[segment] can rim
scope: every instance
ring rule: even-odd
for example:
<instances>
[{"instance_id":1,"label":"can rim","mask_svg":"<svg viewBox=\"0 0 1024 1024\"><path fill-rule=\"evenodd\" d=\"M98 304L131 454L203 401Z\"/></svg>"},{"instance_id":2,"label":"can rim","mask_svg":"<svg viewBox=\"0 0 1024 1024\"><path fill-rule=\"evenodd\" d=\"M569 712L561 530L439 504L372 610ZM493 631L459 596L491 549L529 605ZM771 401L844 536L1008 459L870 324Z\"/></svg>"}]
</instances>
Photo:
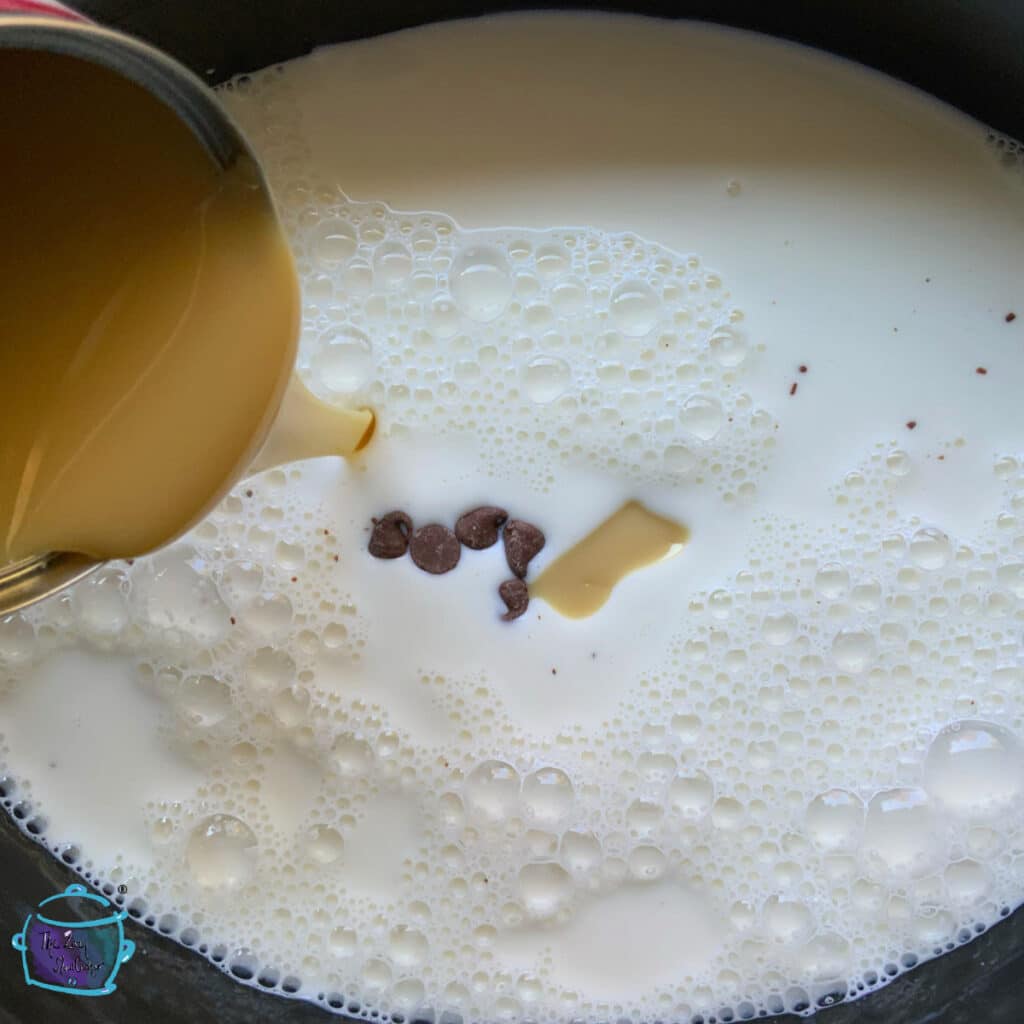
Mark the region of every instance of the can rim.
<instances>
[{"instance_id":1,"label":"can rim","mask_svg":"<svg viewBox=\"0 0 1024 1024\"><path fill-rule=\"evenodd\" d=\"M242 154L256 160L241 132L204 82L181 63L157 48L135 37L87 22L50 17L16 16L0 18L0 49L27 49L69 55L103 66L135 82L172 109L190 129L221 169L229 168Z\"/></svg>"},{"instance_id":2,"label":"can rim","mask_svg":"<svg viewBox=\"0 0 1024 1024\"><path fill-rule=\"evenodd\" d=\"M75 552L49 552L44 554L29 557L7 566L0 567L0 620L56 593L94 572L106 563Z\"/></svg>"}]
</instances>

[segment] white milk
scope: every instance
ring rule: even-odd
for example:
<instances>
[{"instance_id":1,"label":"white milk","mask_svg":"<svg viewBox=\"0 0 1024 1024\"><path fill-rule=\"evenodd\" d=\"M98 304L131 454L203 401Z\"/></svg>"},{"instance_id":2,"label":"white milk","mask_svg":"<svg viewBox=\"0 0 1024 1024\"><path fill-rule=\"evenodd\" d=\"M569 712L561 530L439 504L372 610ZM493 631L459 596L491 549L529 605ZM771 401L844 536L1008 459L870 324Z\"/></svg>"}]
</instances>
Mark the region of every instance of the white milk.
<instances>
[{"instance_id":1,"label":"white milk","mask_svg":"<svg viewBox=\"0 0 1024 1024\"><path fill-rule=\"evenodd\" d=\"M325 399L375 406L379 434L360 462L313 461L246 481L182 543L133 565L112 566L65 597L0 623L1 713L6 800L46 843L146 919L248 981L365 1015L457 1014L468 1021L653 1018L806 1009L862 994L994 923L1024 899L1024 714L1020 639L1024 588L1024 477L1018 397L1024 387L1018 269L1024 259L1024 207L1019 170L977 124L904 86L835 59L735 31L610 16L524 15L438 26L331 49L236 82L222 94L266 164L303 274L305 325L299 371ZM439 578L366 553L371 518L400 507L420 523L449 523L475 504L499 504L545 530L537 572L630 497L689 526L693 538L680 556L629 576L593 618L570 622L537 600L517 623L501 623L497 585L509 575L500 548L464 552L457 570Z\"/></svg>"}]
</instances>

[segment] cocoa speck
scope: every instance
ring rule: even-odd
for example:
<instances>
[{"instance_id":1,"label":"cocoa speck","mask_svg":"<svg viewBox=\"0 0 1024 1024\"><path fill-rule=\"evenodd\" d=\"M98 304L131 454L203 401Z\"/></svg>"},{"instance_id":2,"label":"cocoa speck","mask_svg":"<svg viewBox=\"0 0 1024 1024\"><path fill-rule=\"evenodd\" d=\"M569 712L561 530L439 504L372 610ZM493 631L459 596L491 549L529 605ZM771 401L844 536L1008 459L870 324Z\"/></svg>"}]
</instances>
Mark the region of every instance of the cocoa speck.
<instances>
[{"instance_id":1,"label":"cocoa speck","mask_svg":"<svg viewBox=\"0 0 1024 1024\"><path fill-rule=\"evenodd\" d=\"M378 519L373 519L373 529L368 547L369 553L375 557L385 559L399 558L405 554L409 546L409 539L413 526L412 519L404 512L395 510Z\"/></svg>"},{"instance_id":2,"label":"cocoa speck","mask_svg":"<svg viewBox=\"0 0 1024 1024\"><path fill-rule=\"evenodd\" d=\"M457 520L454 531L456 536L463 545L474 550L481 550L492 547L497 541L500 527L507 521L508 515L504 509L492 506L482 506L465 513Z\"/></svg>"},{"instance_id":3,"label":"cocoa speck","mask_svg":"<svg viewBox=\"0 0 1024 1024\"><path fill-rule=\"evenodd\" d=\"M413 561L423 571L437 575L446 573L455 568L459 561L461 552L461 546L458 539L452 530L440 524L430 524L415 530L409 541L409 551Z\"/></svg>"},{"instance_id":4,"label":"cocoa speck","mask_svg":"<svg viewBox=\"0 0 1024 1024\"><path fill-rule=\"evenodd\" d=\"M505 526L503 536L507 562L512 572L521 579L525 577L529 563L545 546L545 537L541 530L533 524L517 519L509 519Z\"/></svg>"}]
</instances>

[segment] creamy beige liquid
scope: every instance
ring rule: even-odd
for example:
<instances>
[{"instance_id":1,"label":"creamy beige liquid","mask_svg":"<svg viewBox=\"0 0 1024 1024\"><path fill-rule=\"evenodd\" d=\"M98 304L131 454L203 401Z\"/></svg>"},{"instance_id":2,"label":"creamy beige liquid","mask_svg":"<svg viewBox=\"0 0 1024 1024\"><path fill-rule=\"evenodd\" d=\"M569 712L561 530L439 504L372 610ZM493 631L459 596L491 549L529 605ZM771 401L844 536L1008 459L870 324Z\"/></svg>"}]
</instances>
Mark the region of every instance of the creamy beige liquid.
<instances>
[{"instance_id":1,"label":"creamy beige liquid","mask_svg":"<svg viewBox=\"0 0 1024 1024\"><path fill-rule=\"evenodd\" d=\"M689 538L689 531L681 524L652 512L640 502L633 500L625 504L547 568L530 588L531 596L541 598L562 614L570 618L582 618L592 615L606 603L617 583L633 571L677 554Z\"/></svg>"},{"instance_id":2,"label":"creamy beige liquid","mask_svg":"<svg viewBox=\"0 0 1024 1024\"><path fill-rule=\"evenodd\" d=\"M205 513L224 486L247 466L266 434L288 382L296 347L298 296L292 258L255 167L243 159L223 174L172 111L139 87L104 69L67 56L15 51L0 60L0 107L6 139L0 207L5 242L0 260L0 308L3 312L0 366L5 411L0 446L0 563L51 550L74 550L100 558L140 554L163 544Z\"/></svg>"},{"instance_id":3,"label":"creamy beige liquid","mask_svg":"<svg viewBox=\"0 0 1024 1024\"><path fill-rule=\"evenodd\" d=\"M251 475L289 462L324 456L350 456L364 449L373 437L377 419L369 408L350 409L333 406L313 394L296 374L289 383L279 412L269 436L248 470Z\"/></svg>"}]
</instances>

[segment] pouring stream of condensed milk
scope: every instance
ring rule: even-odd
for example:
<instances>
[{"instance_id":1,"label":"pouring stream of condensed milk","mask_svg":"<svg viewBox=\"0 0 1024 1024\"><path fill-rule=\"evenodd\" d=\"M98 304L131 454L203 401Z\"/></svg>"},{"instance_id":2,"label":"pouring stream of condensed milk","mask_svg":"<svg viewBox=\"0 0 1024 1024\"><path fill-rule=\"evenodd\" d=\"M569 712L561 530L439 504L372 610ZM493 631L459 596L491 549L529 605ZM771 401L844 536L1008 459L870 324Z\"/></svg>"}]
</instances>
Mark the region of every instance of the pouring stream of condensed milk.
<instances>
[{"instance_id":1,"label":"pouring stream of condensed milk","mask_svg":"<svg viewBox=\"0 0 1024 1024\"><path fill-rule=\"evenodd\" d=\"M105 68L63 55L17 50L0 52L0 104L8 144L0 171L0 221L4 232L0 283L0 376L5 386L4 422L0 438L0 567L52 552L76 552L96 561L143 554L171 541L200 519L246 471L319 454L349 455L367 443L374 425L371 411L336 409L314 397L292 373L299 323L299 293L292 257L256 164L243 153L225 169L218 166L176 114L141 87Z\"/></svg>"}]
</instances>

